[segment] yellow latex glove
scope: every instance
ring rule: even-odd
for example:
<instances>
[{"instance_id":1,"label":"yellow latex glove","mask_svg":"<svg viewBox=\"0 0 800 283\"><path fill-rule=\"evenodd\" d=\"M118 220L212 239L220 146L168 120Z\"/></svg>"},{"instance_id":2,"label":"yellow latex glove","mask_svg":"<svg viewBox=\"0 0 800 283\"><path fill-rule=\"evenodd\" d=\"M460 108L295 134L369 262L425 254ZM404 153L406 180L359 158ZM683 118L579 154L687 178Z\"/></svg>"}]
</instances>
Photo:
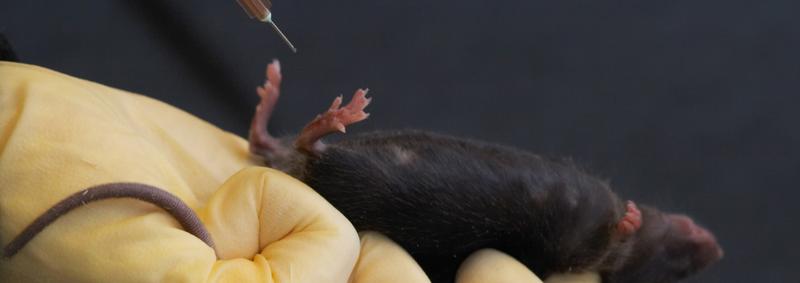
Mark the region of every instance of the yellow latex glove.
<instances>
[{"instance_id":1,"label":"yellow latex glove","mask_svg":"<svg viewBox=\"0 0 800 283\"><path fill-rule=\"evenodd\" d=\"M179 197L198 213L214 238L221 258L217 259L213 250L197 238L182 230L174 219L157 207L137 200L119 199L95 202L69 212L39 234L15 256L0 260L0 282L346 282L359 252L358 238L351 224L337 211L306 185L280 172L264 167L251 167L246 141L160 102L33 66L2 62L0 66L0 220L0 243L4 246L35 218L58 201L75 192L97 184L113 182L139 182L159 187Z\"/></svg>"},{"instance_id":2,"label":"yellow latex glove","mask_svg":"<svg viewBox=\"0 0 800 283\"><path fill-rule=\"evenodd\" d=\"M475 252L466 259L459 269L456 280L457 283L484 283L491 282L495 283L510 282L542 283L540 279L526 267L521 263L505 253L492 249L483 249ZM549 277L544 283L600 283L600 276L594 273L586 273L584 274L557 274Z\"/></svg>"},{"instance_id":3,"label":"yellow latex glove","mask_svg":"<svg viewBox=\"0 0 800 283\"><path fill-rule=\"evenodd\" d=\"M199 239L182 230L175 220L155 206L137 200L123 199L98 201L69 212L39 234L14 257L0 260L0 278L5 282L348 282L429 282L420 268L406 252L385 237L375 233L362 233L361 246L353 228L343 216L306 185L280 172L264 167L252 167L246 141L161 102L29 65L0 62L0 243L4 246L35 218L58 201L75 192L94 185L112 182L135 182L153 185L176 195L198 213L214 239L220 258ZM458 282L540 282L517 262L496 252L478 252L462 268ZM492 266L504 266L513 268L487 269Z\"/></svg>"}]
</instances>

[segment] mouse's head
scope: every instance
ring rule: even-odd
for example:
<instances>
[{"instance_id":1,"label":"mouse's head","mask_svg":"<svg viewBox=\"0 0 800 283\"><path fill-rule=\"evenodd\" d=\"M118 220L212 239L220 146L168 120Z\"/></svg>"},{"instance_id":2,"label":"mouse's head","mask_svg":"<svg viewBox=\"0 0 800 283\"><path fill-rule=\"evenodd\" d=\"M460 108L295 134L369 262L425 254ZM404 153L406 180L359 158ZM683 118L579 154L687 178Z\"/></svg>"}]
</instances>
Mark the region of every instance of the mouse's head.
<instances>
[{"instance_id":1,"label":"mouse's head","mask_svg":"<svg viewBox=\"0 0 800 283\"><path fill-rule=\"evenodd\" d=\"M642 207L642 227L628 240L628 244L624 247L627 251L620 252L623 256L617 258L610 271L603 273L604 282L624 283L635 282L668 283L676 282L693 274L719 260L724 255L713 234L706 229L694 223L691 218L684 215L664 213L650 207Z\"/></svg>"}]
</instances>

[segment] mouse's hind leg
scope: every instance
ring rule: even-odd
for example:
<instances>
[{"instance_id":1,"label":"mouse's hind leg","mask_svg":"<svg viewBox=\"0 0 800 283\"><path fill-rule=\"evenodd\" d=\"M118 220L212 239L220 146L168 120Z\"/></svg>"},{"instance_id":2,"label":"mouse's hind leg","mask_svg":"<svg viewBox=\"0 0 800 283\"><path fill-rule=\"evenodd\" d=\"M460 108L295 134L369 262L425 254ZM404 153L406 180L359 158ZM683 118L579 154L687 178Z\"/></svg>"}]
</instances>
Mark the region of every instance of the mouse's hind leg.
<instances>
[{"instance_id":1,"label":"mouse's hind leg","mask_svg":"<svg viewBox=\"0 0 800 283\"><path fill-rule=\"evenodd\" d=\"M269 134L267 130L267 125L279 96L281 80L280 66L279 61L275 60L266 67L266 82L256 90L260 98L260 102L256 107L256 111L251 122L249 134L249 148L251 152L257 155L267 157L272 155L276 152L285 150L278 139Z\"/></svg>"},{"instance_id":2,"label":"mouse's hind leg","mask_svg":"<svg viewBox=\"0 0 800 283\"><path fill-rule=\"evenodd\" d=\"M370 102L371 98L366 97L368 90L360 89L356 91L351 100L347 105L340 107L342 103L342 96L337 97L327 111L319 115L302 129L295 142L295 147L303 153L317 155L320 151L324 150L324 144L319 140L324 136L338 131L343 133L346 131L345 126L350 125L368 118L369 114L363 111Z\"/></svg>"}]
</instances>

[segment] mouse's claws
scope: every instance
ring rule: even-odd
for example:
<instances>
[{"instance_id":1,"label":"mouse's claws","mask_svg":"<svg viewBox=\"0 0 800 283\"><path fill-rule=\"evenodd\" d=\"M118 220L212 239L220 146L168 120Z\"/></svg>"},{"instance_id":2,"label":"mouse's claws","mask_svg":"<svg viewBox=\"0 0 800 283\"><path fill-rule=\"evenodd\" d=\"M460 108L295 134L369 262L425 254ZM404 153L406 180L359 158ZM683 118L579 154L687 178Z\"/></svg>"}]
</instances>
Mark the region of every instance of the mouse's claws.
<instances>
[{"instance_id":1,"label":"mouse's claws","mask_svg":"<svg viewBox=\"0 0 800 283\"><path fill-rule=\"evenodd\" d=\"M282 78L280 71L280 64L277 60L273 60L273 62L266 67L266 80L264 84L256 88L256 92L260 98L259 102L252 120L249 135L250 151L255 154L264 156L269 153L276 151L281 147L277 139L271 136L267 130L267 125L280 93L280 86Z\"/></svg>"},{"instance_id":2,"label":"mouse's claws","mask_svg":"<svg viewBox=\"0 0 800 283\"><path fill-rule=\"evenodd\" d=\"M279 89L281 84L282 78L280 63L277 59L275 59L267 66L266 71L266 77L269 83L270 83Z\"/></svg>"},{"instance_id":3,"label":"mouse's claws","mask_svg":"<svg viewBox=\"0 0 800 283\"><path fill-rule=\"evenodd\" d=\"M369 90L367 89L358 89L351 100L345 107L352 112L356 112L361 111L371 102L371 98L365 97Z\"/></svg>"},{"instance_id":4,"label":"mouse's claws","mask_svg":"<svg viewBox=\"0 0 800 283\"><path fill-rule=\"evenodd\" d=\"M363 111L372 99L366 97L368 90L360 89L355 92L352 98L346 105L342 106L343 100L342 96L336 97L326 112L319 115L313 120L303 129L295 142L296 147L306 152L315 152L323 147L319 139L326 135L337 131L342 133L346 133L346 126L359 122L369 117L369 114Z\"/></svg>"},{"instance_id":5,"label":"mouse's claws","mask_svg":"<svg viewBox=\"0 0 800 283\"><path fill-rule=\"evenodd\" d=\"M330 111L334 111L340 108L340 106L343 101L343 97L342 95L338 95L334 100L328 110Z\"/></svg>"},{"instance_id":6,"label":"mouse's claws","mask_svg":"<svg viewBox=\"0 0 800 283\"><path fill-rule=\"evenodd\" d=\"M369 114L363 111L370 102L371 98L366 97L368 90L360 89L356 91L356 92L350 102L342 108L337 110L336 116L335 118L342 121L345 124L349 125L363 120L367 118Z\"/></svg>"},{"instance_id":7,"label":"mouse's claws","mask_svg":"<svg viewBox=\"0 0 800 283\"><path fill-rule=\"evenodd\" d=\"M346 133L346 126L345 128L344 124L340 123L335 123L335 127L338 128L336 129L342 133Z\"/></svg>"}]
</instances>

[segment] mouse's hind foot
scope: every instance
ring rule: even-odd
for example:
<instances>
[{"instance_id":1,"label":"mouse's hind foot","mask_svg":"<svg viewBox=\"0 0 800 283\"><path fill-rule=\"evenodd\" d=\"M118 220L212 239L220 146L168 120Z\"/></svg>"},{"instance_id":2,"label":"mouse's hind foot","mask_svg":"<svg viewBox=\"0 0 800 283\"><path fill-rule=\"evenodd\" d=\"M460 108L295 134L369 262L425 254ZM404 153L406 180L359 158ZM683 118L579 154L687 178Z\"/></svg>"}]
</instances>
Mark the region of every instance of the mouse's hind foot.
<instances>
[{"instance_id":1,"label":"mouse's hind foot","mask_svg":"<svg viewBox=\"0 0 800 283\"><path fill-rule=\"evenodd\" d=\"M340 107L342 103L342 96L337 97L327 111L319 115L303 128L295 142L295 147L299 150L305 153L316 154L324 149L324 144L319 140L324 136L338 131L339 132L346 133L346 126L359 122L367 118L369 114L363 111L372 99L365 97L369 89L359 89L355 93L350 101L347 105Z\"/></svg>"},{"instance_id":2,"label":"mouse's hind foot","mask_svg":"<svg viewBox=\"0 0 800 283\"><path fill-rule=\"evenodd\" d=\"M256 106L256 110L251 123L249 134L249 148L252 153L265 157L275 152L283 149L278 139L269 134L267 130L267 126L280 93L280 86L282 77L280 70L280 64L277 60L273 60L273 62L266 67L266 80L263 86L259 86L256 90L260 98L260 103Z\"/></svg>"}]
</instances>

